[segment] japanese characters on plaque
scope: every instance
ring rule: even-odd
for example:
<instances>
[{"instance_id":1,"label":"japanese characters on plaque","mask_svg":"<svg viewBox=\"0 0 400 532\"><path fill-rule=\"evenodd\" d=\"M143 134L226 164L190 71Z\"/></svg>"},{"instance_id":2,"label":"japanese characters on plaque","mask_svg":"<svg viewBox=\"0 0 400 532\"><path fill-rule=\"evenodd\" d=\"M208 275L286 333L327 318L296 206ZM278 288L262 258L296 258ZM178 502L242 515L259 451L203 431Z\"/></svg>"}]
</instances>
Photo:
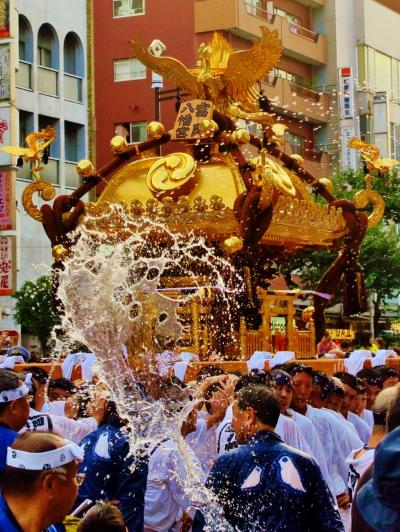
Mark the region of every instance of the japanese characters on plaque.
<instances>
[{"instance_id":1,"label":"japanese characters on plaque","mask_svg":"<svg viewBox=\"0 0 400 532\"><path fill-rule=\"evenodd\" d=\"M10 49L8 44L3 44L5 45L0 45L0 100L10 100Z\"/></svg>"},{"instance_id":2,"label":"japanese characters on plaque","mask_svg":"<svg viewBox=\"0 0 400 532\"><path fill-rule=\"evenodd\" d=\"M179 111L176 119L174 128L172 132L172 138L178 140L194 140L200 137L200 121L207 119L212 119L213 110L213 106L212 102L204 100L193 100L181 103Z\"/></svg>"},{"instance_id":3,"label":"japanese characters on plaque","mask_svg":"<svg viewBox=\"0 0 400 532\"><path fill-rule=\"evenodd\" d=\"M339 75L341 98L341 119L349 119L354 118L354 88L352 70L351 67L339 68Z\"/></svg>"},{"instance_id":4,"label":"japanese characters on plaque","mask_svg":"<svg viewBox=\"0 0 400 532\"><path fill-rule=\"evenodd\" d=\"M12 200L12 181L10 172L0 172L0 230L13 230Z\"/></svg>"},{"instance_id":5,"label":"japanese characters on plaque","mask_svg":"<svg viewBox=\"0 0 400 532\"><path fill-rule=\"evenodd\" d=\"M14 249L15 241L15 236L1 236L0 239L0 296L4 296L11 295L14 289L13 266Z\"/></svg>"}]
</instances>

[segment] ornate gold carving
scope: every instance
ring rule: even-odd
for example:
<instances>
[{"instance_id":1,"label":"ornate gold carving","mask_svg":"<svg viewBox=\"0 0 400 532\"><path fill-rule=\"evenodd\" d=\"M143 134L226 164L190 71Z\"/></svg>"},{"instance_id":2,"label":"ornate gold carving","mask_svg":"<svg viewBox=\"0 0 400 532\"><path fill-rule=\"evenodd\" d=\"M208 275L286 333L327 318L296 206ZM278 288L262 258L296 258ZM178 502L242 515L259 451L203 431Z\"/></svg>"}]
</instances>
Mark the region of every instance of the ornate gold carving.
<instances>
[{"instance_id":1,"label":"ornate gold carving","mask_svg":"<svg viewBox=\"0 0 400 532\"><path fill-rule=\"evenodd\" d=\"M368 227L372 227L378 224L382 220L384 213L385 209L385 205L384 201L382 197L379 193L375 191L370 188L368 188L355 194L354 198L354 202L355 206L359 209L365 209L371 203L374 207L372 213L368 217Z\"/></svg>"},{"instance_id":2,"label":"ornate gold carving","mask_svg":"<svg viewBox=\"0 0 400 532\"><path fill-rule=\"evenodd\" d=\"M249 49L235 52L231 46L220 34L216 33L207 45L202 43L199 48L198 69L190 71L179 61L170 57L156 57L147 51L138 40L132 40L133 56L138 59L144 64L177 86L202 100L211 100L221 112L229 112L229 108L232 103L238 103L244 111L253 112L258 110L257 94L252 87L259 80L263 78L278 64L282 51L280 39L277 30L271 31L261 26L262 38Z\"/></svg>"},{"instance_id":3,"label":"ornate gold carving","mask_svg":"<svg viewBox=\"0 0 400 532\"><path fill-rule=\"evenodd\" d=\"M39 171L44 168L41 164L41 157L42 153L56 138L56 132L54 128L50 126L48 126L39 132L30 133L26 138L25 142L29 148L23 148L15 146L5 146L0 149L17 157L23 157L26 162L33 162L32 170L31 170L35 180L40 181Z\"/></svg>"},{"instance_id":4,"label":"ornate gold carving","mask_svg":"<svg viewBox=\"0 0 400 532\"><path fill-rule=\"evenodd\" d=\"M32 197L35 192L41 193L42 200L49 201L55 197L56 191L54 187L49 183L39 181L35 181L29 185L25 188L22 194L22 202L25 209L28 214L34 219L40 222L42 221L42 215L39 209L33 202Z\"/></svg>"},{"instance_id":5,"label":"ornate gold carving","mask_svg":"<svg viewBox=\"0 0 400 532\"><path fill-rule=\"evenodd\" d=\"M369 144L353 136L348 142L348 147L354 149L359 150L363 158L367 165L369 172L379 171L380 172L385 172L396 166L400 164L399 161L391 159L379 159L380 153L379 148L375 145Z\"/></svg>"},{"instance_id":6,"label":"ornate gold carving","mask_svg":"<svg viewBox=\"0 0 400 532\"><path fill-rule=\"evenodd\" d=\"M149 189L152 193L158 196L162 193L168 192L173 197L179 196L182 192L184 185L194 185L194 183L188 183L194 178L196 167L196 162L189 154L183 153L176 153L160 159L153 163L147 173L146 182Z\"/></svg>"},{"instance_id":7,"label":"ornate gold carving","mask_svg":"<svg viewBox=\"0 0 400 532\"><path fill-rule=\"evenodd\" d=\"M277 163L266 157L266 150L263 148L259 157L254 160L256 167L255 174L259 181L259 185L262 186L262 191L260 201L260 207L265 208L269 205L272 199L272 191L271 186L277 189L284 194L292 197L296 197L296 190L292 182L290 175Z\"/></svg>"}]
</instances>

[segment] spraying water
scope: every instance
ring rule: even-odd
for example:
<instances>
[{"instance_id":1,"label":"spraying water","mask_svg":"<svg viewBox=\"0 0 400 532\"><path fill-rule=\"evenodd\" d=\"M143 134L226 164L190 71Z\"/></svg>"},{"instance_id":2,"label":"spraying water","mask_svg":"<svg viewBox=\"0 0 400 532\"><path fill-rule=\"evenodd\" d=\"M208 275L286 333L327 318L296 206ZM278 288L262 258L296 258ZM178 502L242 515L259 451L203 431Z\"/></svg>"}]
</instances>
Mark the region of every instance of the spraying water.
<instances>
[{"instance_id":1,"label":"spraying water","mask_svg":"<svg viewBox=\"0 0 400 532\"><path fill-rule=\"evenodd\" d=\"M155 347L160 338L179 338L182 333L182 326L177 319L176 308L193 297L201 279L218 291L220 298L227 298L231 290L228 283L232 276L231 264L219 255L198 235L190 234L178 238L160 221L140 218L140 222L129 216L123 206L115 205L99 216L88 215L84 223L80 225L74 236L76 242L60 273L58 295L63 307L62 328L69 340L87 345L97 356L99 374L110 387L119 412L129 420L132 453L166 438L173 439L185 460L186 474L182 486L193 507L201 509L205 515L208 530L226 530L230 529L212 495L201 483L185 441L179 428L193 409L194 403L188 394L183 402L181 391L172 387L163 392L159 386L159 373L163 371L163 358L155 353ZM169 292L163 289L163 279L176 277L190 280L188 290L178 290L179 298L168 297ZM138 380L145 385L145 397L138 386ZM58 339L56 350L62 351L63 346ZM229 302L226 307L229 314Z\"/></svg>"}]
</instances>

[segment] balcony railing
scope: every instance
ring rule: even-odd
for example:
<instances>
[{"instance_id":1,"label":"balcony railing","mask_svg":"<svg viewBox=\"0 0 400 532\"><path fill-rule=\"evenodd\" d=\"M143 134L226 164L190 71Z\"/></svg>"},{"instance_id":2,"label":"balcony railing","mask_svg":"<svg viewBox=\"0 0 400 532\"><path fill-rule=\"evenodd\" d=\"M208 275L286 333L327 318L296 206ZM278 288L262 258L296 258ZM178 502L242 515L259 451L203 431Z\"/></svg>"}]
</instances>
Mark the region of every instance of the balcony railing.
<instances>
[{"instance_id":1,"label":"balcony railing","mask_svg":"<svg viewBox=\"0 0 400 532\"><path fill-rule=\"evenodd\" d=\"M25 89L32 90L32 65L25 61L19 60L19 67L16 73L16 86Z\"/></svg>"},{"instance_id":2,"label":"balcony railing","mask_svg":"<svg viewBox=\"0 0 400 532\"><path fill-rule=\"evenodd\" d=\"M300 96L313 101L318 102L320 101L320 94L317 92L304 86L294 83L290 83L290 85L292 92L298 96Z\"/></svg>"},{"instance_id":3,"label":"balcony railing","mask_svg":"<svg viewBox=\"0 0 400 532\"><path fill-rule=\"evenodd\" d=\"M275 17L275 15L274 14L269 12L262 8L254 5L254 4L245 1L244 3L246 8L246 12L249 14L256 16L265 20L271 23L272 23Z\"/></svg>"},{"instance_id":4,"label":"balcony railing","mask_svg":"<svg viewBox=\"0 0 400 532\"><path fill-rule=\"evenodd\" d=\"M58 71L50 68L39 66L38 69L38 91L41 93L53 96L58 96Z\"/></svg>"},{"instance_id":5,"label":"balcony railing","mask_svg":"<svg viewBox=\"0 0 400 532\"><path fill-rule=\"evenodd\" d=\"M294 23L290 22L289 25L289 31L302 37L306 38L315 42L318 40L319 34L314 32L313 31L298 25Z\"/></svg>"},{"instance_id":6,"label":"balcony railing","mask_svg":"<svg viewBox=\"0 0 400 532\"><path fill-rule=\"evenodd\" d=\"M266 10L249 2L244 1L247 13L261 18L270 23L273 23L276 16L286 19L287 18L279 16ZM289 31L298 35L302 37L306 38L315 42L318 40L319 34L314 32L309 29L296 24L292 22L288 21L289 27Z\"/></svg>"},{"instance_id":7,"label":"balcony railing","mask_svg":"<svg viewBox=\"0 0 400 532\"><path fill-rule=\"evenodd\" d=\"M76 162L65 162L65 187L72 188L76 188L81 184L80 181L76 168Z\"/></svg>"},{"instance_id":8,"label":"balcony railing","mask_svg":"<svg viewBox=\"0 0 400 532\"><path fill-rule=\"evenodd\" d=\"M69 74L64 73L64 98L71 101L78 102L82 102L82 80L80 77Z\"/></svg>"}]
</instances>

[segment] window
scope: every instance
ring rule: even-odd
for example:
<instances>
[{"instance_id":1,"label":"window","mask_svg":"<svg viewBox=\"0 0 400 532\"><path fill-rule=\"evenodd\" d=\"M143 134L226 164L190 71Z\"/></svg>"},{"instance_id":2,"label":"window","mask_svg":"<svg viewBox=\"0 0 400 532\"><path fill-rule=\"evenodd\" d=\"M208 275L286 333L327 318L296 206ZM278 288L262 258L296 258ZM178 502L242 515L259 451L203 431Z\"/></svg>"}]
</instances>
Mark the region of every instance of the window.
<instances>
[{"instance_id":1,"label":"window","mask_svg":"<svg viewBox=\"0 0 400 532\"><path fill-rule=\"evenodd\" d=\"M130 142L132 143L141 142L147 139L147 123L145 122L132 122L134 123L130 123Z\"/></svg>"},{"instance_id":2,"label":"window","mask_svg":"<svg viewBox=\"0 0 400 532\"><path fill-rule=\"evenodd\" d=\"M391 124L391 130L390 128L391 134L391 158L393 159L400 160L400 125L392 123Z\"/></svg>"},{"instance_id":3,"label":"window","mask_svg":"<svg viewBox=\"0 0 400 532\"><path fill-rule=\"evenodd\" d=\"M305 140L303 136L296 134L288 132L286 133L286 137L287 143L288 141L291 146L292 150L293 153L303 155L304 153L304 146Z\"/></svg>"},{"instance_id":4,"label":"window","mask_svg":"<svg viewBox=\"0 0 400 532\"><path fill-rule=\"evenodd\" d=\"M65 120L65 160L71 162L76 162L82 158L84 154L84 128L82 125L69 122Z\"/></svg>"},{"instance_id":5,"label":"window","mask_svg":"<svg viewBox=\"0 0 400 532\"><path fill-rule=\"evenodd\" d=\"M125 59L123 60L114 60L114 81L121 81L141 79L146 79L146 68L139 60L135 59Z\"/></svg>"},{"instance_id":6,"label":"window","mask_svg":"<svg viewBox=\"0 0 400 532\"><path fill-rule=\"evenodd\" d=\"M115 125L114 133L125 138L128 143L134 143L141 142L147 139L147 122L133 122L119 123Z\"/></svg>"},{"instance_id":7,"label":"window","mask_svg":"<svg viewBox=\"0 0 400 532\"><path fill-rule=\"evenodd\" d=\"M278 8L274 8L274 14L286 19L289 23L291 23L295 24L299 26L302 26L302 22L301 18L295 16L282 9Z\"/></svg>"},{"instance_id":8,"label":"window","mask_svg":"<svg viewBox=\"0 0 400 532\"><path fill-rule=\"evenodd\" d=\"M58 70L59 66L59 47L58 38L56 32L50 25L46 23L41 26L38 33L37 47L38 61L39 66Z\"/></svg>"},{"instance_id":9,"label":"window","mask_svg":"<svg viewBox=\"0 0 400 532\"><path fill-rule=\"evenodd\" d=\"M139 15L143 15L145 11L145 7L144 2L146 0L113 0L113 18L119 17L123 17Z\"/></svg>"}]
</instances>

